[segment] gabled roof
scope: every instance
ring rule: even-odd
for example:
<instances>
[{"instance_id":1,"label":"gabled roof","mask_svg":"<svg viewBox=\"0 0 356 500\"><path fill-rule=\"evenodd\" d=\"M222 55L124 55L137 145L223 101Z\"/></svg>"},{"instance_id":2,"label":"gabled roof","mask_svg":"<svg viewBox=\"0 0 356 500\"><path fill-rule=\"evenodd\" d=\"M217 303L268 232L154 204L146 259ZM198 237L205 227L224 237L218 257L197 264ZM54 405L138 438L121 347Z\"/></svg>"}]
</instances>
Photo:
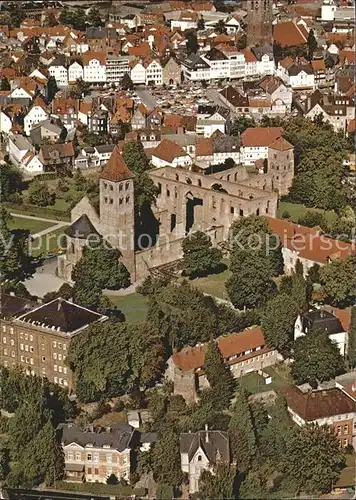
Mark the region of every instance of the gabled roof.
<instances>
[{"instance_id":1,"label":"gabled roof","mask_svg":"<svg viewBox=\"0 0 356 500\"><path fill-rule=\"evenodd\" d=\"M281 44L281 47L286 47L302 45L307 43L308 33L303 26L298 26L292 21L286 21L288 22L279 23L274 26L273 34L275 43Z\"/></svg>"},{"instance_id":2,"label":"gabled roof","mask_svg":"<svg viewBox=\"0 0 356 500\"><path fill-rule=\"evenodd\" d=\"M230 453L228 433L220 430L208 430L204 431L199 431L195 433L182 433L180 436L180 452L183 454L188 454L189 461L193 458L198 449L201 449L211 464L213 464L219 459L229 463L230 459Z\"/></svg>"},{"instance_id":3,"label":"gabled roof","mask_svg":"<svg viewBox=\"0 0 356 500\"><path fill-rule=\"evenodd\" d=\"M152 155L158 158L170 163L176 158L187 156L187 154L181 146L175 143L168 140L164 140L153 150Z\"/></svg>"},{"instance_id":4,"label":"gabled roof","mask_svg":"<svg viewBox=\"0 0 356 500\"><path fill-rule=\"evenodd\" d=\"M241 332L219 337L216 341L220 351L223 357L228 360L231 356L239 355L245 352L265 345L264 335L260 326L246 329ZM173 362L180 370L184 372L204 367L205 353L207 346L203 344L197 346L185 348L178 352L172 355ZM237 362L245 358L242 357L236 361ZM264 352L261 347L261 353Z\"/></svg>"},{"instance_id":5,"label":"gabled roof","mask_svg":"<svg viewBox=\"0 0 356 500\"><path fill-rule=\"evenodd\" d=\"M107 164L104 168L100 176L101 179L107 180L113 182L119 182L125 180L130 179L135 177L133 173L129 170L120 152L118 147L116 147L113 152Z\"/></svg>"},{"instance_id":6,"label":"gabled roof","mask_svg":"<svg viewBox=\"0 0 356 500\"><path fill-rule=\"evenodd\" d=\"M241 135L241 142L244 147L266 147L273 143L277 138L281 137L283 130L281 127L265 127L267 128L259 127L253 128L247 128Z\"/></svg>"}]
</instances>

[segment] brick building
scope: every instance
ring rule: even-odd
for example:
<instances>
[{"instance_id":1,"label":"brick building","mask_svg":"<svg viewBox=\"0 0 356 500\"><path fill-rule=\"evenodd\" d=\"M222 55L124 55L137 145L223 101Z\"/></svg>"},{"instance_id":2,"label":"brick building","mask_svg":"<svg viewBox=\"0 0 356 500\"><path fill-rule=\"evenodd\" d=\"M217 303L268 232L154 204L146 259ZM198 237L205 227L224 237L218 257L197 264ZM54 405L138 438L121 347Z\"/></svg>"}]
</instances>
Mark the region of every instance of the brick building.
<instances>
[{"instance_id":1,"label":"brick building","mask_svg":"<svg viewBox=\"0 0 356 500\"><path fill-rule=\"evenodd\" d=\"M50 381L72 390L74 386L73 374L66 364L66 359L71 339L84 331L89 325L99 321L104 321L108 318L80 306L59 298L43 305L39 305L35 303L15 296L3 294L1 298L1 315L0 319L1 333L1 340L0 361L1 365L10 368L18 366L22 367L26 374L45 377Z\"/></svg>"},{"instance_id":2,"label":"brick building","mask_svg":"<svg viewBox=\"0 0 356 500\"><path fill-rule=\"evenodd\" d=\"M352 444L352 438L356 431L356 412L355 401L345 392L338 388L334 388L309 392L303 392L297 387L291 385L286 392L286 397L289 411L294 422L301 426L308 423L317 423L320 425L328 424L333 428L341 447L345 447Z\"/></svg>"}]
</instances>

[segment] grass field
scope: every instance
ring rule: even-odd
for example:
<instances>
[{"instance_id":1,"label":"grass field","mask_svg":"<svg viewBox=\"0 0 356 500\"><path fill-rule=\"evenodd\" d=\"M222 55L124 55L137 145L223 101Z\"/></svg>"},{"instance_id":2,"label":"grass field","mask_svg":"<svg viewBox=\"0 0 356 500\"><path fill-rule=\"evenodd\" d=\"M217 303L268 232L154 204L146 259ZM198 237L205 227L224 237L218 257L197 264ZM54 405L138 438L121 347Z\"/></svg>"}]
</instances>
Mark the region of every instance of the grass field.
<instances>
[{"instance_id":1,"label":"grass field","mask_svg":"<svg viewBox=\"0 0 356 500\"><path fill-rule=\"evenodd\" d=\"M225 289L225 283L226 279L230 276L231 272L227 269L222 272L218 274L213 274L206 277L198 278L189 281L190 284L198 288L205 293L224 299L229 300L227 293Z\"/></svg>"},{"instance_id":2,"label":"grass field","mask_svg":"<svg viewBox=\"0 0 356 500\"><path fill-rule=\"evenodd\" d=\"M137 293L131 293L133 294L114 296L115 295L108 296L113 304L117 306L124 314L127 322L132 323L136 323L141 321L145 321L147 314L148 309L148 305L145 297Z\"/></svg>"},{"instance_id":3,"label":"grass field","mask_svg":"<svg viewBox=\"0 0 356 500\"><path fill-rule=\"evenodd\" d=\"M55 224L52 222L47 222L35 220L19 217L13 217L13 220L9 224L9 229L25 229L29 230L31 234L34 234L51 227Z\"/></svg>"},{"instance_id":4,"label":"grass field","mask_svg":"<svg viewBox=\"0 0 356 500\"><path fill-rule=\"evenodd\" d=\"M281 218L284 211L288 211L290 215L290 219L294 222L298 221L299 217L303 216L307 211L312 211L321 212L329 223L333 222L337 216L334 211L326 211L318 209L312 209L300 204L291 203L287 202L280 202L277 211L277 218Z\"/></svg>"},{"instance_id":5,"label":"grass field","mask_svg":"<svg viewBox=\"0 0 356 500\"><path fill-rule=\"evenodd\" d=\"M49 233L39 238L35 238L32 242L32 249L31 254L34 256L45 255L49 253L53 253L58 251L60 249L61 237L63 235L66 226L54 231Z\"/></svg>"}]
</instances>

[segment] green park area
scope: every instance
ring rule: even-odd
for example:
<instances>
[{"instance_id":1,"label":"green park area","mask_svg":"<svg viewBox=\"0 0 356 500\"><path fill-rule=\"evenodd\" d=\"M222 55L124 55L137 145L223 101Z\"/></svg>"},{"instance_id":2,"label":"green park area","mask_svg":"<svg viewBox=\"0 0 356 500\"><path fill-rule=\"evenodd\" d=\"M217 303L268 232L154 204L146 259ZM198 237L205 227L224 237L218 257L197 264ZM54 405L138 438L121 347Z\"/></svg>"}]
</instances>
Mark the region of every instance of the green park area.
<instances>
[{"instance_id":1,"label":"green park area","mask_svg":"<svg viewBox=\"0 0 356 500\"><path fill-rule=\"evenodd\" d=\"M14 216L12 220L10 221L9 225L9 229L24 229L29 230L31 234L35 234L39 232L49 228L55 224L52 222L25 218L20 216Z\"/></svg>"},{"instance_id":2,"label":"green park area","mask_svg":"<svg viewBox=\"0 0 356 500\"><path fill-rule=\"evenodd\" d=\"M298 219L306 214L306 212L316 212L320 213L324 216L328 223L332 223L337 217L336 213L334 211L330 211L318 209L310 208L306 207L305 205L281 201L278 206L277 213L277 218L282 218L283 214L288 213L290 217L290 220L294 222L298 222Z\"/></svg>"},{"instance_id":3,"label":"green park area","mask_svg":"<svg viewBox=\"0 0 356 500\"><path fill-rule=\"evenodd\" d=\"M132 323L136 323L141 321L145 321L148 309L147 299L144 296L137 293L131 293L133 294L121 295L109 295L110 300L112 304L116 306L122 311L125 316L127 322Z\"/></svg>"}]
</instances>

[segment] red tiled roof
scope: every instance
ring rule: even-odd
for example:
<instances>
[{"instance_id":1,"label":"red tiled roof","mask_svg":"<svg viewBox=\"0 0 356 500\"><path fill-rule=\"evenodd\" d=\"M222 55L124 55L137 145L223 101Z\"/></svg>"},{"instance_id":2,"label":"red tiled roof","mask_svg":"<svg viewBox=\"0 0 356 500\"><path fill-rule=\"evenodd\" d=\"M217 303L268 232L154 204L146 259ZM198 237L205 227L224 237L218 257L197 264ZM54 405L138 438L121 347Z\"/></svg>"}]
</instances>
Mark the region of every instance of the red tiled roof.
<instances>
[{"instance_id":1,"label":"red tiled roof","mask_svg":"<svg viewBox=\"0 0 356 500\"><path fill-rule=\"evenodd\" d=\"M355 402L344 392L338 388L334 388L303 393L297 386L291 386L286 391L286 396L288 407L305 421L308 422L337 415L355 413Z\"/></svg>"},{"instance_id":2,"label":"red tiled roof","mask_svg":"<svg viewBox=\"0 0 356 500\"><path fill-rule=\"evenodd\" d=\"M274 26L274 41L279 44L283 47L286 47L302 45L307 43L308 34L303 26L298 26L292 21L286 21L288 22L279 23Z\"/></svg>"},{"instance_id":3,"label":"red tiled roof","mask_svg":"<svg viewBox=\"0 0 356 500\"><path fill-rule=\"evenodd\" d=\"M106 56L105 52L87 52L82 55L83 64L87 66L88 65L90 61L95 59L99 61L101 66L106 64Z\"/></svg>"},{"instance_id":4,"label":"red tiled roof","mask_svg":"<svg viewBox=\"0 0 356 500\"><path fill-rule=\"evenodd\" d=\"M285 151L293 149L295 147L282 137L278 137L273 143L269 145L269 148L272 149L280 151Z\"/></svg>"},{"instance_id":5,"label":"red tiled roof","mask_svg":"<svg viewBox=\"0 0 356 500\"><path fill-rule=\"evenodd\" d=\"M203 156L212 156L213 154L213 144L211 138L197 138L196 145L196 157Z\"/></svg>"},{"instance_id":6,"label":"red tiled roof","mask_svg":"<svg viewBox=\"0 0 356 500\"><path fill-rule=\"evenodd\" d=\"M298 253L300 257L320 264L324 264L331 260L341 259L344 260L350 255L355 253L355 245L332 239L320 233L315 229L302 226L285 220L266 217L270 230L275 234L279 236L282 245L287 248Z\"/></svg>"},{"instance_id":7,"label":"red tiled roof","mask_svg":"<svg viewBox=\"0 0 356 500\"><path fill-rule=\"evenodd\" d=\"M241 142L244 147L266 147L273 143L277 139L282 136L283 130L281 127L265 127L267 128L259 127L254 128L247 128L241 136Z\"/></svg>"},{"instance_id":8,"label":"red tiled roof","mask_svg":"<svg viewBox=\"0 0 356 500\"><path fill-rule=\"evenodd\" d=\"M247 351L252 349L261 348L258 353L268 352L268 347L264 351L265 342L261 327L250 328L234 334L218 338L216 341L223 357L227 360L231 357L237 355L242 354ZM196 370L204 366L205 353L207 346L205 345L185 348L177 353L173 354L172 358L175 365L182 371ZM238 362L249 357L256 355L256 351L243 357L236 358L236 362Z\"/></svg>"},{"instance_id":9,"label":"red tiled roof","mask_svg":"<svg viewBox=\"0 0 356 500\"><path fill-rule=\"evenodd\" d=\"M115 182L121 181L133 178L134 174L130 171L125 162L120 152L117 146L113 151L110 158L108 163L104 168L99 178L110 181Z\"/></svg>"},{"instance_id":10,"label":"red tiled roof","mask_svg":"<svg viewBox=\"0 0 356 500\"><path fill-rule=\"evenodd\" d=\"M350 134L354 133L356 129L355 120L356 119L352 119L348 124L347 132Z\"/></svg>"},{"instance_id":11,"label":"red tiled roof","mask_svg":"<svg viewBox=\"0 0 356 500\"><path fill-rule=\"evenodd\" d=\"M314 72L319 71L325 70L325 63L323 59L318 59L320 60L315 60L311 61L312 69L313 67Z\"/></svg>"},{"instance_id":12,"label":"red tiled roof","mask_svg":"<svg viewBox=\"0 0 356 500\"><path fill-rule=\"evenodd\" d=\"M181 146L175 143L168 140L163 140L154 150L152 153L154 156L170 163L176 158L188 155Z\"/></svg>"},{"instance_id":13,"label":"red tiled roof","mask_svg":"<svg viewBox=\"0 0 356 500\"><path fill-rule=\"evenodd\" d=\"M253 54L251 50L247 49L243 49L241 52L244 54L245 60L245 61L249 63L256 62L257 60L256 56Z\"/></svg>"}]
</instances>

